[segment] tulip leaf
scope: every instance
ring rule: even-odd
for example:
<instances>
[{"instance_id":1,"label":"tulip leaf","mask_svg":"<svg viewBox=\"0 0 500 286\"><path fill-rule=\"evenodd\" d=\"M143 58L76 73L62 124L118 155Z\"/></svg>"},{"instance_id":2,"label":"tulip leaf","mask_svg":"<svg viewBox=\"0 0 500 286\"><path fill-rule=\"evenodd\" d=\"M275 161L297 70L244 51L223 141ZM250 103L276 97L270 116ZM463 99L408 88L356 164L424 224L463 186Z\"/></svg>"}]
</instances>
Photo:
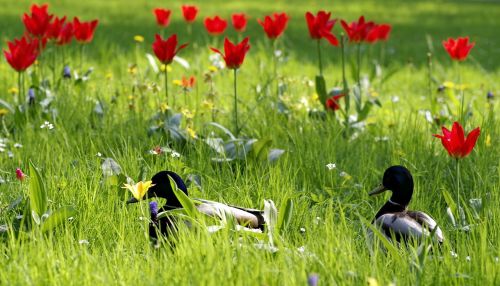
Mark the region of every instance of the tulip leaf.
<instances>
[{"instance_id":1,"label":"tulip leaf","mask_svg":"<svg viewBox=\"0 0 500 286\"><path fill-rule=\"evenodd\" d=\"M194 203L185 193L178 189L179 188L174 187L173 190L175 195L183 207L184 211L185 210L189 217L194 218L197 216L198 212L196 207Z\"/></svg>"},{"instance_id":2,"label":"tulip leaf","mask_svg":"<svg viewBox=\"0 0 500 286\"><path fill-rule=\"evenodd\" d=\"M236 140L236 137L225 127L215 122L209 122L208 124L212 126L216 127L223 131L226 135L230 137L230 139L235 140Z\"/></svg>"},{"instance_id":3,"label":"tulip leaf","mask_svg":"<svg viewBox=\"0 0 500 286\"><path fill-rule=\"evenodd\" d=\"M267 160L268 155L268 151L269 149L272 144L272 140L270 139L259 139L261 140L256 140L252 145L252 153L254 157L255 158L260 161L264 161Z\"/></svg>"},{"instance_id":4,"label":"tulip leaf","mask_svg":"<svg viewBox=\"0 0 500 286\"><path fill-rule=\"evenodd\" d=\"M285 152L285 150L281 149L271 149L268 154L267 160L268 158L269 163L273 163L279 159Z\"/></svg>"},{"instance_id":5,"label":"tulip leaf","mask_svg":"<svg viewBox=\"0 0 500 286\"><path fill-rule=\"evenodd\" d=\"M158 73L159 71L159 69L155 59L151 54L147 53L146 52L146 57L152 69L155 73Z\"/></svg>"},{"instance_id":6,"label":"tulip leaf","mask_svg":"<svg viewBox=\"0 0 500 286\"><path fill-rule=\"evenodd\" d=\"M0 100L0 106L2 106L9 110L10 113L14 113L15 111L15 110L10 104L5 101L1 99Z\"/></svg>"},{"instance_id":7,"label":"tulip leaf","mask_svg":"<svg viewBox=\"0 0 500 286\"><path fill-rule=\"evenodd\" d=\"M60 208L48 216L48 217L42 225L41 230L43 232L49 231L60 225L76 214L76 210L73 207L68 206Z\"/></svg>"},{"instance_id":8,"label":"tulip leaf","mask_svg":"<svg viewBox=\"0 0 500 286\"><path fill-rule=\"evenodd\" d=\"M322 105L326 107L327 95L326 87L326 83L324 77L320 75L318 75L317 77L316 75L315 82L316 92L322 104Z\"/></svg>"},{"instance_id":9,"label":"tulip leaf","mask_svg":"<svg viewBox=\"0 0 500 286\"><path fill-rule=\"evenodd\" d=\"M263 212L264 219L266 223L266 227L268 231L268 235L270 243L273 244L273 239L276 228L277 222L277 216L278 218L277 210L273 201L271 200L264 200L264 214Z\"/></svg>"},{"instance_id":10,"label":"tulip leaf","mask_svg":"<svg viewBox=\"0 0 500 286\"><path fill-rule=\"evenodd\" d=\"M451 209L452 213L456 213L457 208L456 204L453 199L451 195L448 191L443 189L442 191L445 201L449 207Z\"/></svg>"},{"instance_id":11,"label":"tulip leaf","mask_svg":"<svg viewBox=\"0 0 500 286\"><path fill-rule=\"evenodd\" d=\"M291 220L292 216L293 208L293 202L290 197L287 197L282 203L280 207L280 210L278 214L278 218L276 227L278 231L282 232L288 225Z\"/></svg>"},{"instance_id":12,"label":"tulip leaf","mask_svg":"<svg viewBox=\"0 0 500 286\"><path fill-rule=\"evenodd\" d=\"M29 166L30 174L29 191L30 207L33 213L34 212L39 216L44 213L47 209L47 197L45 185L43 180L39 172L32 162L30 160Z\"/></svg>"}]
</instances>

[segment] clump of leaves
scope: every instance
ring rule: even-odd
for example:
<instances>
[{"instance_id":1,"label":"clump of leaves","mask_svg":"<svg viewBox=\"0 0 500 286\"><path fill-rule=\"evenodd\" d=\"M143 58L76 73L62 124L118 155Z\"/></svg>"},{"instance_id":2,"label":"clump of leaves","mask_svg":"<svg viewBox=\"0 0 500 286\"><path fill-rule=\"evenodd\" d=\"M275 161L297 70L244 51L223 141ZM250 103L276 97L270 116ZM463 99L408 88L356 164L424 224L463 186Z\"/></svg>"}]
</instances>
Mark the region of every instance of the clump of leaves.
<instances>
[{"instance_id":1,"label":"clump of leaves","mask_svg":"<svg viewBox=\"0 0 500 286\"><path fill-rule=\"evenodd\" d=\"M11 225L3 225L2 228L7 234L11 226L14 234L22 237L28 235L26 234L37 232L46 233L67 222L69 218L76 215L76 210L70 206L65 206L53 211L49 208L46 186L41 174L37 168L30 161L29 168L30 179L28 189L27 199L19 198L14 201L9 208L13 209L20 205L24 205L23 215L16 215Z\"/></svg>"},{"instance_id":2,"label":"clump of leaves","mask_svg":"<svg viewBox=\"0 0 500 286\"><path fill-rule=\"evenodd\" d=\"M216 162L226 162L242 160L242 161L249 160L272 163L279 159L286 151L282 149L275 149L271 148L272 140L267 138L259 139L251 138L251 139L235 137L227 128L217 123L212 122L208 124L222 130L228 139L224 139L220 137L209 137L203 140L210 148L216 152L217 156L211 159Z\"/></svg>"}]
</instances>

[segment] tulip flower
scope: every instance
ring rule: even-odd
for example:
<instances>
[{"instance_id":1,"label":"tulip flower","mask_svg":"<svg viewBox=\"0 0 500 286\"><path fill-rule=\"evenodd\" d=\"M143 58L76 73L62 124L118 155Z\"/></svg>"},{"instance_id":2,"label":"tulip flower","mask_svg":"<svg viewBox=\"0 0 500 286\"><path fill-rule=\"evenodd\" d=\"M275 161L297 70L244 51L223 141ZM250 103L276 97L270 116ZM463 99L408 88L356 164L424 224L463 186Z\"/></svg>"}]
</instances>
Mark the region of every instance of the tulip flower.
<instances>
[{"instance_id":1,"label":"tulip flower","mask_svg":"<svg viewBox=\"0 0 500 286\"><path fill-rule=\"evenodd\" d=\"M365 38L365 42L370 43L374 43L378 41L387 41L389 37L390 32L392 28L389 24L382 24L380 25L375 25L367 34Z\"/></svg>"},{"instance_id":2,"label":"tulip flower","mask_svg":"<svg viewBox=\"0 0 500 286\"><path fill-rule=\"evenodd\" d=\"M346 95L342 94L339 94L337 95L330 97L332 98L327 99L326 104L326 109L328 110L335 111L341 108L340 107L338 100Z\"/></svg>"},{"instance_id":3,"label":"tulip flower","mask_svg":"<svg viewBox=\"0 0 500 286\"><path fill-rule=\"evenodd\" d=\"M456 39L450 38L446 41L443 41L443 46L453 61L454 60L458 62L464 61L467 58L470 51L475 45L475 42L469 43L469 37L460 37ZM464 89L461 89L460 94L461 92L461 101L459 107L458 113L460 116L460 122L464 117L464 104L465 98ZM462 80L460 75L460 71L459 67L457 67L459 75L460 85Z\"/></svg>"},{"instance_id":4,"label":"tulip flower","mask_svg":"<svg viewBox=\"0 0 500 286\"><path fill-rule=\"evenodd\" d=\"M59 33L57 37L56 44L60 46L69 44L72 41L74 34L73 28L73 24L71 23L66 23L62 28Z\"/></svg>"},{"instance_id":5,"label":"tulip flower","mask_svg":"<svg viewBox=\"0 0 500 286\"><path fill-rule=\"evenodd\" d=\"M456 39L450 38L447 41L443 41L443 45L445 49L451 58L453 60L460 61L464 61L467 57L471 49L475 46L475 42L473 42L469 43L469 37L460 37Z\"/></svg>"},{"instance_id":6,"label":"tulip flower","mask_svg":"<svg viewBox=\"0 0 500 286\"><path fill-rule=\"evenodd\" d=\"M64 26L66 20L66 16L62 17L63 18L55 17L54 19L50 24L48 28L46 34L46 38L47 36L48 40L56 40L59 36Z\"/></svg>"},{"instance_id":7,"label":"tulip flower","mask_svg":"<svg viewBox=\"0 0 500 286\"><path fill-rule=\"evenodd\" d=\"M18 180L22 182L22 180L23 182L26 176L22 171L20 168L16 168L16 177Z\"/></svg>"},{"instance_id":8,"label":"tulip flower","mask_svg":"<svg viewBox=\"0 0 500 286\"><path fill-rule=\"evenodd\" d=\"M259 19L257 20L258 22L263 28L268 38L273 40L276 39L282 35L287 26L287 25L289 18L287 14L285 13L275 13L271 16L265 16L264 21L262 21Z\"/></svg>"},{"instance_id":9,"label":"tulip flower","mask_svg":"<svg viewBox=\"0 0 500 286\"><path fill-rule=\"evenodd\" d=\"M165 66L164 72L165 74L165 90L167 102L168 105L168 84L167 69L167 65L171 63L178 52L183 49L189 44L185 43L177 47L178 43L177 36L178 35L174 34L164 41L159 34L155 34L155 41L152 45L152 49L157 57Z\"/></svg>"},{"instance_id":10,"label":"tulip flower","mask_svg":"<svg viewBox=\"0 0 500 286\"><path fill-rule=\"evenodd\" d=\"M237 69L239 69L243 62L247 52L250 48L249 42L249 38L247 36L243 41L236 45L234 44L226 38L224 42L224 53L217 49L211 47L211 50L221 55L225 61L227 69L233 69L234 71L234 119L235 130L236 137L239 132L238 119L237 96Z\"/></svg>"},{"instance_id":11,"label":"tulip flower","mask_svg":"<svg viewBox=\"0 0 500 286\"><path fill-rule=\"evenodd\" d=\"M183 5L182 8L183 17L187 23L191 23L195 21L198 11L198 7L193 5Z\"/></svg>"},{"instance_id":12,"label":"tulip flower","mask_svg":"<svg viewBox=\"0 0 500 286\"><path fill-rule=\"evenodd\" d=\"M170 24L170 20L171 10L168 9L156 8L153 11L153 12L156 17L156 19L158 26L165 28L166 27Z\"/></svg>"},{"instance_id":13,"label":"tulip flower","mask_svg":"<svg viewBox=\"0 0 500 286\"><path fill-rule=\"evenodd\" d=\"M311 39L320 40L324 38L333 46L338 46L339 44L338 39L333 35L331 31L335 24L336 19L330 20L331 12L327 13L324 11L319 11L315 17L311 12L307 12L305 15L310 35Z\"/></svg>"},{"instance_id":14,"label":"tulip flower","mask_svg":"<svg viewBox=\"0 0 500 286\"><path fill-rule=\"evenodd\" d=\"M375 27L375 23L371 21L370 22L366 22L364 16L361 16L358 20L357 22L353 22L349 24L345 21L341 19L341 24L349 39L349 42L355 43L359 43L365 40L370 31Z\"/></svg>"},{"instance_id":15,"label":"tulip flower","mask_svg":"<svg viewBox=\"0 0 500 286\"><path fill-rule=\"evenodd\" d=\"M154 186L154 184L152 184L152 181L148 181L144 182L141 181L136 184L132 185L128 184L124 184L124 187L121 187L128 190L132 193L133 197L139 201L144 197L149 189L150 188Z\"/></svg>"},{"instance_id":16,"label":"tulip flower","mask_svg":"<svg viewBox=\"0 0 500 286\"><path fill-rule=\"evenodd\" d=\"M79 42L83 44L90 43L92 40L94 35L95 29L96 28L98 24L98 20L94 20L89 22L80 22L79 18L75 17L73 21L73 30L75 39Z\"/></svg>"},{"instance_id":17,"label":"tulip flower","mask_svg":"<svg viewBox=\"0 0 500 286\"><path fill-rule=\"evenodd\" d=\"M232 20L232 24L235 30L235 31L240 32L240 33L245 31L247 24L247 16L243 13L235 13L237 14L233 14L231 18Z\"/></svg>"},{"instance_id":18,"label":"tulip flower","mask_svg":"<svg viewBox=\"0 0 500 286\"><path fill-rule=\"evenodd\" d=\"M28 33L37 38L41 38L41 37L45 36L49 28L51 19L53 18L53 15L48 14L48 5L46 4L39 6L35 4L30 7L31 15L24 13L22 20Z\"/></svg>"},{"instance_id":19,"label":"tulip flower","mask_svg":"<svg viewBox=\"0 0 500 286\"><path fill-rule=\"evenodd\" d=\"M216 36L221 34L224 33L224 32L227 27L227 21L223 19L218 16L216 16L212 18L206 17L204 23L205 27L207 31L210 35Z\"/></svg>"},{"instance_id":20,"label":"tulip flower","mask_svg":"<svg viewBox=\"0 0 500 286\"><path fill-rule=\"evenodd\" d=\"M38 39L30 39L26 37L22 37L20 40L16 39L12 42L8 42L9 51L4 50L4 55L7 61L16 71L21 72L25 71L29 67L34 63L37 58L39 51L39 43Z\"/></svg>"},{"instance_id":21,"label":"tulip flower","mask_svg":"<svg viewBox=\"0 0 500 286\"><path fill-rule=\"evenodd\" d=\"M224 46L224 53L217 49L211 47L211 50L215 52L220 54L223 58L225 62L228 69L238 69L242 64L244 60L245 56L248 51L250 47L249 43L249 39L247 36L243 41L236 45L235 45L229 40L225 37Z\"/></svg>"},{"instance_id":22,"label":"tulip flower","mask_svg":"<svg viewBox=\"0 0 500 286\"><path fill-rule=\"evenodd\" d=\"M441 139L442 144L452 158L455 158L456 164L457 197L457 210L461 209L460 208L460 168L459 159L463 158L469 155L472 151L480 134L480 128L478 127L473 130L465 137L464 131L462 126L458 122L454 122L451 131L444 127L442 127L442 135L438 134L434 134L433 136Z\"/></svg>"},{"instance_id":23,"label":"tulip flower","mask_svg":"<svg viewBox=\"0 0 500 286\"><path fill-rule=\"evenodd\" d=\"M321 57L320 40L324 38L333 46L338 46L339 43L337 38L331 33L331 31L335 24L336 20L330 20L331 12L327 13L324 11L319 11L315 17L311 12L307 12L305 15L309 31L310 37L315 40L317 40L317 45L319 68L320 75L322 78L323 74L322 61Z\"/></svg>"},{"instance_id":24,"label":"tulip flower","mask_svg":"<svg viewBox=\"0 0 500 286\"><path fill-rule=\"evenodd\" d=\"M450 156L454 158L461 158L465 157L469 155L473 149L480 134L480 129L479 127L473 130L465 137L463 128L458 122L454 122L451 131L444 127L442 127L443 135L435 134L433 136L441 139L442 144L447 151Z\"/></svg>"}]
</instances>

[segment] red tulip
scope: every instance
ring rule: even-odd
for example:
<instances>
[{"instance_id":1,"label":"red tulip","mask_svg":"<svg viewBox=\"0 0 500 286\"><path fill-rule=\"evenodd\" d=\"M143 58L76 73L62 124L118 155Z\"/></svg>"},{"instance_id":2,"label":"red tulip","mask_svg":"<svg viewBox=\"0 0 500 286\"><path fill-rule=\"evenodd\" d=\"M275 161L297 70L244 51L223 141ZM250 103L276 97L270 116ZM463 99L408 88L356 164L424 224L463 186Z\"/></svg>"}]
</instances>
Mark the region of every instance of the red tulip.
<instances>
[{"instance_id":1,"label":"red tulip","mask_svg":"<svg viewBox=\"0 0 500 286\"><path fill-rule=\"evenodd\" d=\"M337 19L330 20L331 12L327 13L324 11L319 11L315 17L311 12L307 12L305 15L308 26L309 31L311 38L319 40L323 38L327 39L331 45L338 46L339 43L337 38L333 35L331 31Z\"/></svg>"},{"instance_id":2,"label":"red tulip","mask_svg":"<svg viewBox=\"0 0 500 286\"><path fill-rule=\"evenodd\" d=\"M188 44L183 44L177 47L178 42L176 34L174 34L164 41L159 34L155 34L155 41L152 46L154 52L157 57L162 63L166 65L170 64L177 53L181 50L185 48Z\"/></svg>"},{"instance_id":3,"label":"red tulip","mask_svg":"<svg viewBox=\"0 0 500 286\"><path fill-rule=\"evenodd\" d=\"M74 37L73 24L71 23L66 23L62 28L60 31L59 35L57 37L56 44L61 46L64 45L68 44L72 41L73 35Z\"/></svg>"},{"instance_id":4,"label":"red tulip","mask_svg":"<svg viewBox=\"0 0 500 286\"><path fill-rule=\"evenodd\" d=\"M450 56L453 60L462 61L466 59L471 49L475 46L475 42L471 42L469 45L469 37L460 37L456 39L450 38L446 41L443 41L443 45L446 50Z\"/></svg>"},{"instance_id":5,"label":"red tulip","mask_svg":"<svg viewBox=\"0 0 500 286\"><path fill-rule=\"evenodd\" d=\"M340 106L338 102L339 99L345 96L344 94L339 94L337 95L330 97L332 98L327 99L326 103L326 107L327 111L329 109L333 111L340 109Z\"/></svg>"},{"instance_id":6,"label":"red tulip","mask_svg":"<svg viewBox=\"0 0 500 286\"><path fill-rule=\"evenodd\" d=\"M161 27L166 27L170 24L170 20L171 10L168 9L156 8L153 11L154 15L155 13L157 24Z\"/></svg>"},{"instance_id":7,"label":"red tulip","mask_svg":"<svg viewBox=\"0 0 500 286\"><path fill-rule=\"evenodd\" d=\"M24 180L26 176L22 171L20 168L16 168L16 178L20 181L22 182Z\"/></svg>"},{"instance_id":8,"label":"red tulip","mask_svg":"<svg viewBox=\"0 0 500 286\"><path fill-rule=\"evenodd\" d=\"M225 30L227 26L227 21L223 19L218 16L216 16L213 18L206 17L204 23L205 27L209 34L214 35L214 36L222 34Z\"/></svg>"},{"instance_id":9,"label":"red tulip","mask_svg":"<svg viewBox=\"0 0 500 286\"><path fill-rule=\"evenodd\" d=\"M237 32L244 32L246 28L247 24L247 16L243 13L237 13L232 15L232 24L234 28Z\"/></svg>"},{"instance_id":10,"label":"red tulip","mask_svg":"<svg viewBox=\"0 0 500 286\"><path fill-rule=\"evenodd\" d=\"M89 22L80 22L79 18L75 17L73 21L73 28L74 36L77 41L81 43L89 43L92 41L94 34L95 29L98 24L98 20L94 20Z\"/></svg>"},{"instance_id":11,"label":"red tulip","mask_svg":"<svg viewBox=\"0 0 500 286\"><path fill-rule=\"evenodd\" d=\"M196 81L194 76L191 76L188 80L187 78L183 76L182 78L181 85L185 88L193 88L195 84Z\"/></svg>"},{"instance_id":12,"label":"red tulip","mask_svg":"<svg viewBox=\"0 0 500 286\"><path fill-rule=\"evenodd\" d=\"M25 70L35 62L39 53L39 43L38 39L30 39L26 37L23 37L19 40L14 38L14 42L8 42L9 51L4 50L4 55L7 61L16 71L20 72Z\"/></svg>"},{"instance_id":13,"label":"red tulip","mask_svg":"<svg viewBox=\"0 0 500 286\"><path fill-rule=\"evenodd\" d=\"M274 13L272 17L270 16L265 16L264 21L262 21L259 19L257 20L258 22L263 28L266 34L269 39L275 39L279 37L283 33L286 28L289 18L287 14L285 13Z\"/></svg>"},{"instance_id":14,"label":"red tulip","mask_svg":"<svg viewBox=\"0 0 500 286\"><path fill-rule=\"evenodd\" d=\"M365 22L365 20L364 16L361 16L358 20L357 22L353 22L349 24L345 21L341 19L341 24L347 35L349 39L349 41L355 43L359 43L365 40L370 31L375 27L375 23L371 21L369 22Z\"/></svg>"},{"instance_id":15,"label":"red tulip","mask_svg":"<svg viewBox=\"0 0 500 286\"><path fill-rule=\"evenodd\" d=\"M375 25L368 33L365 39L366 42L370 43L374 43L377 41L384 41L388 40L390 32L392 27L388 24L382 24L380 25Z\"/></svg>"},{"instance_id":16,"label":"red tulip","mask_svg":"<svg viewBox=\"0 0 500 286\"><path fill-rule=\"evenodd\" d=\"M48 14L48 5L46 4L39 6L35 4L30 7L31 12L31 16L25 13L22 19L27 31L32 35L39 38L44 36L47 32L49 28L50 22L53 16Z\"/></svg>"},{"instance_id":17,"label":"red tulip","mask_svg":"<svg viewBox=\"0 0 500 286\"><path fill-rule=\"evenodd\" d=\"M193 5L184 5L183 4L182 9L183 16L186 22L191 23L195 21L198 11L198 7Z\"/></svg>"},{"instance_id":18,"label":"red tulip","mask_svg":"<svg viewBox=\"0 0 500 286\"><path fill-rule=\"evenodd\" d=\"M457 122L454 122L451 131L444 127L442 129L443 135L435 134L433 136L441 139L441 141L444 147L448 152L451 157L457 158L461 158L465 157L469 155L473 149L480 134L480 129L479 127L471 131L465 139L463 127Z\"/></svg>"},{"instance_id":19,"label":"red tulip","mask_svg":"<svg viewBox=\"0 0 500 286\"><path fill-rule=\"evenodd\" d=\"M224 43L224 54L217 49L211 47L211 50L222 55L226 64L227 68L232 69L238 69L242 64L244 60L246 54L250 48L249 42L249 38L247 36L243 41L236 45L229 41L226 37Z\"/></svg>"},{"instance_id":20,"label":"red tulip","mask_svg":"<svg viewBox=\"0 0 500 286\"><path fill-rule=\"evenodd\" d=\"M54 40L58 38L64 25L66 20L66 16L65 16L61 18L57 17L54 18L53 22L51 22L48 28L46 33L46 37L50 40Z\"/></svg>"}]
</instances>

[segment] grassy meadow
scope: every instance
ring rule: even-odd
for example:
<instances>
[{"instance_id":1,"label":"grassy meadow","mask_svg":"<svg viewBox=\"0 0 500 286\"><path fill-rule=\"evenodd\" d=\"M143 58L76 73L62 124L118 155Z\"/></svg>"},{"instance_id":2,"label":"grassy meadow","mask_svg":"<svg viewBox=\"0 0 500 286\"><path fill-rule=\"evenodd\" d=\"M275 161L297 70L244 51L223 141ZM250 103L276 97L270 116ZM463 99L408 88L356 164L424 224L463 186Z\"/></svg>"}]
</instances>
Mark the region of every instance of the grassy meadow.
<instances>
[{"instance_id":1,"label":"grassy meadow","mask_svg":"<svg viewBox=\"0 0 500 286\"><path fill-rule=\"evenodd\" d=\"M309 277L317 275L320 285L500 285L500 221L499 148L500 40L498 36L500 4L495 1L412 1L408 0L360 1L218 1L191 1L201 9L189 35L180 11L181 1L112 0L104 1L47 0L51 13L88 20L99 19L94 40L81 51L77 42L58 51L48 47L39 62L50 85L37 90L34 110L21 126L10 110L0 116L0 224L12 229L15 217L23 213L31 181L30 162L37 167L46 185L49 210L72 206L76 211L71 220L49 232L32 230L20 236L7 231L0 236L0 285L307 285ZM195 230L181 229L174 249L165 244L153 248L148 237L148 203L124 204L129 195L121 188L122 178L129 177L134 181L147 180L160 170L172 170L184 177L197 177L202 185L190 184L190 196L254 208L264 208L264 199L272 199L278 208L290 197L294 206L289 224L276 235L271 248L267 240L225 229L211 235L204 230L204 224ZM368 19L394 26L388 42L362 46L362 74L367 86L363 98L378 101L366 118L346 134L341 113L313 116L324 109L315 94L314 79L318 72L316 43L309 38L304 12L331 11L333 17L353 21L363 14ZM409 209L425 211L439 223L447 240L440 250L420 256L416 246L396 248L371 244L367 234L371 220L390 194L370 198L367 193L380 183L385 169L392 165L404 165L413 173L415 189ZM254 155L228 162L216 162L217 152L206 143L208 138L229 138L210 122L214 121L232 130L233 71L212 69L209 46L222 48L223 37L209 37L201 19L217 14L228 19L233 12L246 12L250 17L246 33L252 45L238 74L240 137L260 139L266 146L286 151L273 163ZM168 74L170 94L169 108L183 115L177 130L185 136L178 141L157 114L165 109L163 75L155 72L145 53L154 56L151 45L159 29L151 12L154 7L172 8L172 20L164 35L177 34L180 42L190 44L177 55L189 62L189 69L174 61ZM433 135L455 122L462 85L469 112L464 130L480 127L482 132L472 153L460 161L462 202L465 212L461 227L454 226L449 217L446 194L456 195L456 163ZM6 42L22 35L24 28L21 18L33 2L0 0L0 37L2 49L7 49ZM279 86L273 79L273 47L256 20L279 10L290 14L288 28L277 42ZM341 50L322 41L323 68L328 90L342 86ZM469 36L476 44L467 60L457 65L448 56L440 43L448 37ZM0 99L13 107L18 77L2 55L0 62ZM355 49L346 45L347 83L354 85ZM184 76L195 76L196 86L186 93L176 84ZM62 53L73 74L71 79L62 79ZM433 97L441 120L437 125L429 116ZM234 40L243 39L229 26L225 35ZM16 180L16 167L28 174L26 181ZM167 151L161 154L151 154L158 145ZM121 167L110 170L108 157ZM27 75L26 87L38 81ZM49 64L55 58L57 70L53 73ZM144 43L133 41L136 35L144 36ZM333 34L340 35L341 27L337 22ZM431 53L431 82L427 53ZM284 107L277 105L278 91ZM487 100L488 91L497 98Z\"/></svg>"}]
</instances>

